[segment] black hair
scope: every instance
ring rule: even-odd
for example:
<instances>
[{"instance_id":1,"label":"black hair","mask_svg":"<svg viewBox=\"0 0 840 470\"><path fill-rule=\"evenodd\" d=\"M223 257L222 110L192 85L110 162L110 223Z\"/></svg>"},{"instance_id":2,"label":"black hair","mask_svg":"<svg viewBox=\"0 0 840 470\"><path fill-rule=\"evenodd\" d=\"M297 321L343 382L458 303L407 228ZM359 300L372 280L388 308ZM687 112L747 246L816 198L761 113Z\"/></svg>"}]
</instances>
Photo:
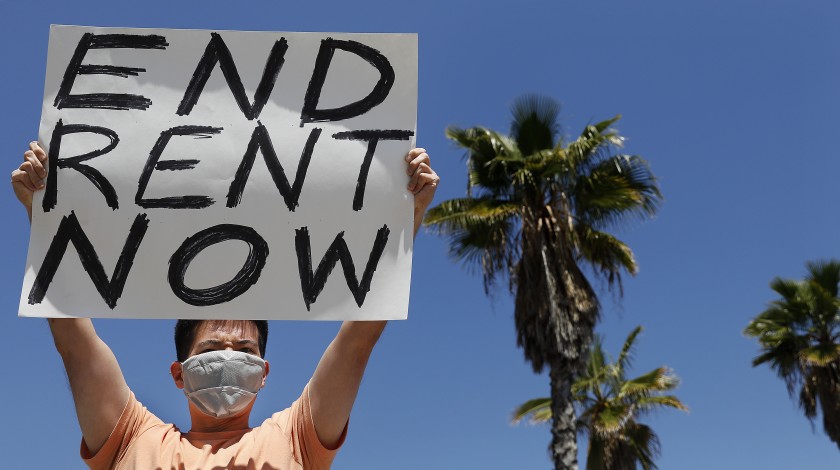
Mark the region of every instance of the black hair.
<instances>
[{"instance_id":1,"label":"black hair","mask_svg":"<svg viewBox=\"0 0 840 470\"><path fill-rule=\"evenodd\" d=\"M184 362L189 356L190 349L195 339L196 332L201 324L206 321L215 321L213 320L178 320L175 326L174 336L177 358L178 362ZM265 357L268 334L268 322L265 320L244 320L250 321L255 325L258 331L258 344L261 357ZM231 322L235 320L216 320L219 321Z\"/></svg>"}]
</instances>

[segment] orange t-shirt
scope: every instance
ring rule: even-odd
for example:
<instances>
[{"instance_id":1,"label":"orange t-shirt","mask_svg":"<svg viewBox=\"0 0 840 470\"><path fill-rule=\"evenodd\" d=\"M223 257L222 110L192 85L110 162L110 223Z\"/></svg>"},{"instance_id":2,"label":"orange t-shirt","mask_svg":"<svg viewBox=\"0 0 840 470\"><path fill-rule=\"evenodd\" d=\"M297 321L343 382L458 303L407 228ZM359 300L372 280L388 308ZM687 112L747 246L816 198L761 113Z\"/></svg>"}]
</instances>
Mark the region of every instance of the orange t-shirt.
<instances>
[{"instance_id":1,"label":"orange t-shirt","mask_svg":"<svg viewBox=\"0 0 840 470\"><path fill-rule=\"evenodd\" d=\"M162 470L181 469L303 470L329 469L338 448L344 440L344 434L335 450L324 448L317 436L310 410L308 385L299 399L288 408L273 415L259 426L252 429L211 433L182 433L173 424L166 424L145 408L131 393L117 424L105 444L95 455L91 454L83 439L81 446L81 456L91 469Z\"/></svg>"}]
</instances>

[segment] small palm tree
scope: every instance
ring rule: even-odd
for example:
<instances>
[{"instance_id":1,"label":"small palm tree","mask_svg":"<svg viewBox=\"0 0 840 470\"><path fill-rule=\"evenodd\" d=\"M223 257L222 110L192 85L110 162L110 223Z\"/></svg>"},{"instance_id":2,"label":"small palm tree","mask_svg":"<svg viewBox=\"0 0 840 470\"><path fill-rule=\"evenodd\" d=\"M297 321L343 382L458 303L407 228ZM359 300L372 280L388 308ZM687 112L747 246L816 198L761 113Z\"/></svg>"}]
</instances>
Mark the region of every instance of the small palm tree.
<instances>
[{"instance_id":1,"label":"small palm tree","mask_svg":"<svg viewBox=\"0 0 840 470\"><path fill-rule=\"evenodd\" d=\"M438 232L449 236L451 256L481 268L487 292L500 277L509 279L509 288L515 295L515 323L518 343L536 373L548 367L553 401L552 454L556 469L577 469L575 418L571 387L575 377L582 371L600 309L598 300L582 269L585 264L604 277L610 287L619 285L622 271L636 273L637 267L630 247L606 232L632 219L652 216L662 198L655 180L643 158L618 153L624 139L611 127L620 117L587 126L578 138L568 143L558 136L559 104L548 98L525 96L514 102L510 137L480 126L467 129L448 127L446 135L467 151L468 182L467 197L446 201L429 211L424 222Z\"/></svg>"},{"instance_id":2,"label":"small palm tree","mask_svg":"<svg viewBox=\"0 0 840 470\"><path fill-rule=\"evenodd\" d=\"M811 423L816 419L818 407L822 414L824 431L840 449L840 298L837 293L840 282L840 260L807 262L808 275L802 280L775 278L769 286L781 297L772 302L769 308L753 319L744 331L746 335L757 338L762 348L761 354L754 358L753 367L766 363L783 379L791 396L799 389L799 406Z\"/></svg>"},{"instance_id":3,"label":"small palm tree","mask_svg":"<svg viewBox=\"0 0 840 470\"><path fill-rule=\"evenodd\" d=\"M650 427L637 421L640 416L663 407L683 410L687 409L677 397L662 393L674 389L680 381L666 367L660 367L635 378L626 379L626 370L630 366L633 345L642 328L638 326L628 337L617 360L609 363L603 348L601 338L596 336L591 350L585 372L572 387L575 401L580 411L578 426L579 432L589 437L586 470L636 470L639 465L645 470L657 468L654 461L660 452L658 436ZM539 398L524 403L514 411L513 421L518 422L527 418L533 423L545 422L551 419L551 398Z\"/></svg>"}]
</instances>

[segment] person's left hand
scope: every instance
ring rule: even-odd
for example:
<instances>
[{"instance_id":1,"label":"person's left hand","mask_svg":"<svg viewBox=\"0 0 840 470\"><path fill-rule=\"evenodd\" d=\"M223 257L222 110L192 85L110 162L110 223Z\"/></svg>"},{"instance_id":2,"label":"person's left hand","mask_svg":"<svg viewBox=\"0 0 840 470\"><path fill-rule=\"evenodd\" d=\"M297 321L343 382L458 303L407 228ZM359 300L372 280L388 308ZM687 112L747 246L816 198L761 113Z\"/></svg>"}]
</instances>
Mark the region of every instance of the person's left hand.
<instances>
[{"instance_id":1,"label":"person's left hand","mask_svg":"<svg viewBox=\"0 0 840 470\"><path fill-rule=\"evenodd\" d=\"M414 208L415 218L422 217L433 198L440 179L430 165L430 157L424 148L414 148L408 152L405 158L407 165L407 174L411 177L407 189L414 194Z\"/></svg>"},{"instance_id":2,"label":"person's left hand","mask_svg":"<svg viewBox=\"0 0 840 470\"><path fill-rule=\"evenodd\" d=\"M24 206L31 221L33 193L45 187L45 180L47 176L48 160L48 156L44 150L40 147L37 140L29 143L29 149L24 154L23 161L20 166L11 173L11 184L17 198Z\"/></svg>"}]
</instances>

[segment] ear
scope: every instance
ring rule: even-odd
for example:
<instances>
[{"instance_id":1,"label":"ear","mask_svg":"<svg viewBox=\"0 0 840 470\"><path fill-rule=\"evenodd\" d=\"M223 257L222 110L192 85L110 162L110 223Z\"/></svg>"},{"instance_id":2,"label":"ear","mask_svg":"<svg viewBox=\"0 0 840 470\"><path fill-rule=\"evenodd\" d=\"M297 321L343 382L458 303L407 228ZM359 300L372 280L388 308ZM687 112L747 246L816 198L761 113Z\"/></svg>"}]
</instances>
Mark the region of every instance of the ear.
<instances>
[{"instance_id":1,"label":"ear","mask_svg":"<svg viewBox=\"0 0 840 470\"><path fill-rule=\"evenodd\" d=\"M270 367L268 361L265 361L265 367L264 374L262 379L262 383L260 388L262 388L264 387L266 382L266 378L269 372Z\"/></svg>"},{"instance_id":2,"label":"ear","mask_svg":"<svg viewBox=\"0 0 840 470\"><path fill-rule=\"evenodd\" d=\"M184 388L184 383L182 373L183 372L181 363L175 360L170 367L170 372L175 384L177 388L182 389Z\"/></svg>"}]
</instances>

